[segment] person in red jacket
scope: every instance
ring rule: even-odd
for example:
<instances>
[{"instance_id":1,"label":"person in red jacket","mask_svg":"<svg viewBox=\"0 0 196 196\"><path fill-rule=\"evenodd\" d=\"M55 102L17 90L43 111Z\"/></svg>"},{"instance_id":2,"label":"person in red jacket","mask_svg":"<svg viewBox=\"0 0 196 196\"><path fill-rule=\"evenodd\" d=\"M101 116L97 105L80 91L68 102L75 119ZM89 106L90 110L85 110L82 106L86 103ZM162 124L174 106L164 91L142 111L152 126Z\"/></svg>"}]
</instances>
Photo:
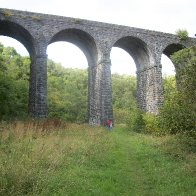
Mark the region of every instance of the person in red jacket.
<instances>
[{"instance_id":1,"label":"person in red jacket","mask_svg":"<svg viewBox=\"0 0 196 196\"><path fill-rule=\"evenodd\" d=\"M107 126L111 131L112 127L112 122L109 118L107 121Z\"/></svg>"}]
</instances>

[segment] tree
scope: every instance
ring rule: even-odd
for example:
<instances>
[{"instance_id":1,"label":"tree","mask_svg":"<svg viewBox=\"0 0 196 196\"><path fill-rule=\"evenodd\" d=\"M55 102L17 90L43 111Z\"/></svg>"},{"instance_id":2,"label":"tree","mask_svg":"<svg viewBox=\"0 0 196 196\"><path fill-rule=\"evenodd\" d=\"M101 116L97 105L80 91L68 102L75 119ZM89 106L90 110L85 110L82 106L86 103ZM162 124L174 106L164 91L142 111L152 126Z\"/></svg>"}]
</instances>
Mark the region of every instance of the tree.
<instances>
[{"instance_id":1,"label":"tree","mask_svg":"<svg viewBox=\"0 0 196 196\"><path fill-rule=\"evenodd\" d=\"M22 117L27 116L28 98L28 87L29 69L29 65L30 61L28 57L22 57L18 54L14 48L10 47L4 47L1 43L0 46L0 109L1 107L0 114L0 119L3 119L15 117Z\"/></svg>"},{"instance_id":2,"label":"tree","mask_svg":"<svg viewBox=\"0 0 196 196\"><path fill-rule=\"evenodd\" d=\"M64 68L59 64L54 63L53 61L49 60L48 63L48 99L49 113L49 117L61 118L67 121L76 122L85 122L87 119L87 88L88 90L87 83L87 70L72 69L68 68Z\"/></svg>"},{"instance_id":3,"label":"tree","mask_svg":"<svg viewBox=\"0 0 196 196\"><path fill-rule=\"evenodd\" d=\"M86 122L87 118L88 86L88 74L87 70L74 69L61 67L61 64L56 63L49 59L48 64L48 116L52 118L59 118L73 122ZM30 66L30 61L29 57L21 57L13 47L5 47L0 43L0 119L27 117L28 105L28 95ZM115 121L118 123L125 123L130 112L132 110L136 107L136 78L131 76L112 74L113 100L113 105Z\"/></svg>"},{"instance_id":4,"label":"tree","mask_svg":"<svg viewBox=\"0 0 196 196\"><path fill-rule=\"evenodd\" d=\"M119 123L121 124L126 123L128 118L129 118L131 110L135 110L134 109L136 106L136 77L132 76L124 75L113 74L112 77L112 91L113 107L113 111L115 123Z\"/></svg>"},{"instance_id":5,"label":"tree","mask_svg":"<svg viewBox=\"0 0 196 196\"><path fill-rule=\"evenodd\" d=\"M196 47L192 47L190 48L184 49L172 55L172 59L176 66L178 76L179 84L178 90L174 91L171 97L166 97L165 102L160 112L160 125L162 130L166 132L173 133L183 132L195 135L196 133L196 126L195 122L196 116L196 102L195 104L196 96Z\"/></svg>"}]
</instances>

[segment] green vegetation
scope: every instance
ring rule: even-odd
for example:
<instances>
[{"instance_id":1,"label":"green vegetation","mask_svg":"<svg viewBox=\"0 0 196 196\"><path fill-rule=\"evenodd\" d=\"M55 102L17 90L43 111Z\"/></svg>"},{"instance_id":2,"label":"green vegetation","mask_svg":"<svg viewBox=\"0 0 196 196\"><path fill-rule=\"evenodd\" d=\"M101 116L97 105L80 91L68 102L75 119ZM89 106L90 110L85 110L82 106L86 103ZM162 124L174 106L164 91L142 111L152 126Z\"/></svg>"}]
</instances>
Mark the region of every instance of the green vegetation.
<instances>
[{"instance_id":1,"label":"green vegetation","mask_svg":"<svg viewBox=\"0 0 196 196\"><path fill-rule=\"evenodd\" d=\"M48 101L49 117L63 119L70 122L85 122L87 119L87 97L88 83L87 72L86 70L72 69L67 69L63 68L60 64L56 64L50 60L48 62Z\"/></svg>"},{"instance_id":2,"label":"green vegetation","mask_svg":"<svg viewBox=\"0 0 196 196\"><path fill-rule=\"evenodd\" d=\"M115 75L112 75L112 87L113 95L112 93L113 101L113 105L114 117L115 123L120 124L126 124L127 122L128 116L130 115L130 111L132 111L135 107L136 109L136 77L132 76L124 75L113 74Z\"/></svg>"},{"instance_id":3,"label":"green vegetation","mask_svg":"<svg viewBox=\"0 0 196 196\"><path fill-rule=\"evenodd\" d=\"M67 68L67 69L56 63L51 60L48 60L48 114L49 118L55 118L62 119L68 122L86 122L87 120L88 75L87 70L83 70ZM5 120L15 118L27 118L28 102L29 68L30 61L28 57L21 57L14 48L1 46L0 44L0 109L0 118ZM135 107L136 78L129 76L121 76L116 74L112 76L113 98L113 102L114 116L116 123L126 123L126 117L129 113L130 109Z\"/></svg>"},{"instance_id":4,"label":"green vegetation","mask_svg":"<svg viewBox=\"0 0 196 196\"><path fill-rule=\"evenodd\" d=\"M178 29L176 32L176 33L180 39L181 40L186 40L188 37L188 31L184 29Z\"/></svg>"},{"instance_id":5,"label":"green vegetation","mask_svg":"<svg viewBox=\"0 0 196 196\"><path fill-rule=\"evenodd\" d=\"M164 79L165 101L159 115L145 114L136 107L136 77L112 75L113 101L114 116L116 124L124 124L109 131L102 127L93 127L86 124L73 124L73 122L85 122L87 117L87 70L66 69L50 60L48 62L48 87L49 119L37 121L27 118L29 71L30 60L26 57L21 57L12 47L5 47L0 44L0 172L0 195L101 195L185 195L196 195L195 186L196 177L195 164L196 160L195 156L196 150L195 140L196 98L196 68L195 63L196 47L183 50L175 54L172 58L177 70L177 89L174 77L168 77Z\"/></svg>"},{"instance_id":6,"label":"green vegetation","mask_svg":"<svg viewBox=\"0 0 196 196\"><path fill-rule=\"evenodd\" d=\"M4 47L0 43L0 109L0 119L8 119L11 117L17 117L15 116L25 117L27 116L28 94L28 87L29 69L30 60L26 57L21 57L16 51L16 50L10 47Z\"/></svg>"},{"instance_id":7,"label":"green vegetation","mask_svg":"<svg viewBox=\"0 0 196 196\"><path fill-rule=\"evenodd\" d=\"M178 87L177 91L174 87L174 83L169 87L168 85L166 86L171 93L166 93L166 97L164 105L160 112L160 120L161 130L166 132L173 133L177 133L181 132L193 135L196 137L196 106L195 102L196 98L196 76L195 78L196 72L196 57L195 59L196 53L196 46L188 49L184 49L174 54L172 57L173 62L176 64L177 74L177 80ZM170 84L173 82L171 80Z\"/></svg>"},{"instance_id":8,"label":"green vegetation","mask_svg":"<svg viewBox=\"0 0 196 196\"><path fill-rule=\"evenodd\" d=\"M159 134L174 134L181 133L185 134L190 135L196 138L196 102L195 104L196 96L196 76L196 47L191 48L187 48L175 53L172 57L172 59L176 67L177 75L177 89L176 86L176 81L175 77L167 77L163 79L164 87L164 104L160 110L159 115L155 116L152 114L144 113L136 108L132 110L127 123L130 129L139 132L143 132Z\"/></svg>"},{"instance_id":9,"label":"green vegetation","mask_svg":"<svg viewBox=\"0 0 196 196\"><path fill-rule=\"evenodd\" d=\"M165 100L158 116L143 113L142 111L138 110L136 102L136 78L132 76L121 76L116 74L112 75L113 105L115 124L127 124L130 129L139 132L144 132L159 134L169 134L184 133L195 136L196 132L196 127L195 123L196 115L196 106L195 102L196 98L196 90L195 86L196 82L196 67L195 65L196 47L182 50L176 53L171 57L176 66L177 74L177 83L178 89L176 89L175 77L168 77L164 79L164 91ZM48 114L49 118L53 118L65 120L67 122L87 122L88 75L86 70L72 69L66 69L51 60L48 60ZM20 56L13 48L0 45L0 108L0 119L6 120L16 118L27 118L28 104L29 66L30 62L29 58Z\"/></svg>"},{"instance_id":10,"label":"green vegetation","mask_svg":"<svg viewBox=\"0 0 196 196\"><path fill-rule=\"evenodd\" d=\"M3 12L4 16L7 18L11 17L12 15L12 13L11 12L6 10L6 11Z\"/></svg>"},{"instance_id":11,"label":"green vegetation","mask_svg":"<svg viewBox=\"0 0 196 196\"><path fill-rule=\"evenodd\" d=\"M66 124L61 121L55 120L37 122L33 121L23 122L18 121L8 124L3 121L0 125L0 153L1 157L0 162L0 195L142 195L195 195L195 144L193 139L180 136L170 136L158 137L131 132L122 127L116 127L113 131L109 131L103 128L93 127L86 125Z\"/></svg>"},{"instance_id":12,"label":"green vegetation","mask_svg":"<svg viewBox=\"0 0 196 196\"><path fill-rule=\"evenodd\" d=\"M37 15L33 15L32 18L33 20L37 21L41 21L41 17Z\"/></svg>"},{"instance_id":13,"label":"green vegetation","mask_svg":"<svg viewBox=\"0 0 196 196\"><path fill-rule=\"evenodd\" d=\"M79 18L75 18L74 21L76 24L80 24L82 20Z\"/></svg>"}]
</instances>

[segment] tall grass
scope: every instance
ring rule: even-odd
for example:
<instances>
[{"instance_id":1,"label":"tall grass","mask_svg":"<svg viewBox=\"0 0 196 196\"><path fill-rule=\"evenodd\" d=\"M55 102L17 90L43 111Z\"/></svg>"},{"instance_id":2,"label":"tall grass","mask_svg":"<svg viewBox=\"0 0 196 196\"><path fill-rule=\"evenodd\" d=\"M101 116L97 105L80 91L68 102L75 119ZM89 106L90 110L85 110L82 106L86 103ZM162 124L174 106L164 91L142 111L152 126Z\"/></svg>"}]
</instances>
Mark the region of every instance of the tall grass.
<instances>
[{"instance_id":1,"label":"tall grass","mask_svg":"<svg viewBox=\"0 0 196 196\"><path fill-rule=\"evenodd\" d=\"M112 131L99 127L92 127L88 125L67 124L59 120L31 121L24 122L20 121L10 123L0 122L0 195L86 195L188 195L195 195L195 160L194 141L189 141L186 139L175 136L170 136L158 137L130 132L121 127L117 127Z\"/></svg>"},{"instance_id":2,"label":"tall grass","mask_svg":"<svg viewBox=\"0 0 196 196\"><path fill-rule=\"evenodd\" d=\"M16 122L8 124L2 122L0 127L1 131L0 136L0 153L1 157L0 162L0 168L1 172L0 181L0 195L14 195L33 194L37 195L42 193L50 195L52 190L55 194L61 186L68 194L74 191L73 188L82 187L85 180L85 176L77 182L76 175L84 175L80 167L87 167L91 169L103 164L106 150L111 147L108 143L110 139L105 133L102 128L89 127L88 125L84 125L80 126L75 124L66 124L60 121L54 120L49 121L40 121Z\"/></svg>"}]
</instances>

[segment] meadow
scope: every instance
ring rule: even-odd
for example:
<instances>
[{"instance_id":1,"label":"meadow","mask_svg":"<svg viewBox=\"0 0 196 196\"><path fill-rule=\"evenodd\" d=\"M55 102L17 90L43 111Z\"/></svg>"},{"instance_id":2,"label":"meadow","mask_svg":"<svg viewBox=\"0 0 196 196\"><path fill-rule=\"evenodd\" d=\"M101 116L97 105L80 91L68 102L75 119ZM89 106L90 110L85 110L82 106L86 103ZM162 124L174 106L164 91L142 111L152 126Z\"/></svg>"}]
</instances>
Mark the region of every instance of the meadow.
<instances>
[{"instance_id":1,"label":"meadow","mask_svg":"<svg viewBox=\"0 0 196 196\"><path fill-rule=\"evenodd\" d=\"M84 124L68 124L58 120L37 121L31 120L30 121L0 122L0 195L75 195L73 196L82 195L127 195L133 196L156 195L173 195L187 196L196 195L196 175L195 166L196 160L195 155L196 149L194 138L178 135L156 136L133 132L129 130L123 125L118 125L110 131L102 127L95 127Z\"/></svg>"}]
</instances>

